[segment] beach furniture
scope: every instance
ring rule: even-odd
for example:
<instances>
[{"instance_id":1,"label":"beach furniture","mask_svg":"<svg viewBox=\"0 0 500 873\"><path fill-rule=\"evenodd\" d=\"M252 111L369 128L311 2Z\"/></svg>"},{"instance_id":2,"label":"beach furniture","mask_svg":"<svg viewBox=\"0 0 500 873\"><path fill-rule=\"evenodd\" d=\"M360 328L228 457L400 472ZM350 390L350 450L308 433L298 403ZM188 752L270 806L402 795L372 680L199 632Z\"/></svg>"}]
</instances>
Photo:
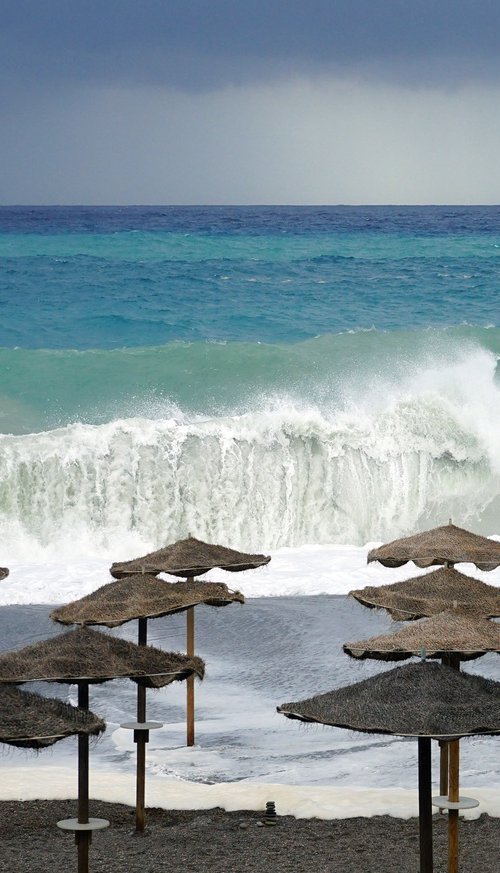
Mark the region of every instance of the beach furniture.
<instances>
[{"instance_id":1,"label":"beach furniture","mask_svg":"<svg viewBox=\"0 0 500 873\"><path fill-rule=\"evenodd\" d=\"M145 687L160 688L177 680L182 680L194 672L202 676L204 671L204 665L201 659L162 651L148 646L140 646L88 628L79 628L26 647L0 655L0 685L18 684L33 681L47 681L59 683L76 683L78 688L78 706L85 711L89 708L89 684L97 684L117 678L128 678ZM78 873L88 873L89 847L92 831L107 827L106 820L89 818L89 734L78 733L78 817L57 823L61 829L75 832L78 856Z\"/></svg>"},{"instance_id":2,"label":"beach furniture","mask_svg":"<svg viewBox=\"0 0 500 873\"><path fill-rule=\"evenodd\" d=\"M117 579L130 575L147 573L156 576L161 573L184 578L187 585L194 585L195 578L204 574L215 568L220 568L230 572L239 572L264 566L271 560L269 556L241 552L227 547L198 540L191 536L141 557L127 561L113 563L110 569L111 575ZM187 746L193 746L195 740L194 679L187 682ZM195 620L194 605L186 609L186 632L187 636L186 647L188 655L194 655Z\"/></svg>"},{"instance_id":3,"label":"beach furniture","mask_svg":"<svg viewBox=\"0 0 500 873\"><path fill-rule=\"evenodd\" d=\"M225 584L197 580L189 584L185 582L166 582L148 574L133 574L103 586L85 597L53 610L50 617L57 622L68 625L117 627L131 620L138 620L138 645L147 645L147 620L188 610L201 603L217 606L223 606L233 602L244 603L244 598L240 593L230 591ZM149 739L149 731L161 727L161 723L146 721L146 688L138 684L137 695L137 722L126 722L122 727L134 730L134 739L137 745L136 810L136 830L141 833L145 826L145 767L146 745Z\"/></svg>"},{"instance_id":4,"label":"beach furniture","mask_svg":"<svg viewBox=\"0 0 500 873\"><path fill-rule=\"evenodd\" d=\"M105 722L87 709L77 708L58 699L48 698L7 685L1 685L0 690L0 742L19 747L39 750L48 747L61 740L79 734L90 736L96 736L105 730Z\"/></svg>"},{"instance_id":5,"label":"beach furniture","mask_svg":"<svg viewBox=\"0 0 500 873\"><path fill-rule=\"evenodd\" d=\"M360 659L366 658L387 661L399 661L415 656L439 658L450 667L460 670L460 662L475 659L489 652L500 652L500 625L487 619L468 614L461 614L456 611L447 611L413 622L398 631L364 640L344 644L343 649L348 655ZM441 809L448 809L449 847L449 871L458 871L458 818L460 809L478 806L477 801L459 795L459 740L454 740L447 746L450 755L446 757L447 767L446 792L433 799L433 803Z\"/></svg>"},{"instance_id":6,"label":"beach furniture","mask_svg":"<svg viewBox=\"0 0 500 873\"><path fill-rule=\"evenodd\" d=\"M390 568L397 568L410 561L422 568L439 565L451 567L458 563L472 563L482 570L488 571L500 566L500 543L456 526L450 520L448 524L396 540L371 550L368 555L367 562L377 561Z\"/></svg>"},{"instance_id":7,"label":"beach furniture","mask_svg":"<svg viewBox=\"0 0 500 873\"><path fill-rule=\"evenodd\" d=\"M448 524L407 537L401 538L371 550L368 555L367 562L378 561L388 567L397 568L412 560L420 568L443 565L439 575L429 574L427 583L423 577L387 587L374 596L372 588L350 593L366 606L385 606L396 620L411 620L422 614L430 615L448 608L482 616L498 616L498 599L491 590L492 586L487 586L454 570L454 565L461 562L472 563L482 570L491 570L500 565L500 543L453 525L451 518ZM449 846L448 873L458 873L458 809L456 805L459 801L459 739L449 743L442 741L440 745L440 796L447 800L440 808L449 808L448 832ZM443 657L446 664L460 670L460 657L456 653Z\"/></svg>"},{"instance_id":8,"label":"beach furniture","mask_svg":"<svg viewBox=\"0 0 500 873\"><path fill-rule=\"evenodd\" d=\"M452 567L440 567L439 569L402 581L386 585L372 586L350 591L349 595L366 607L386 610L395 621L412 621L437 614L451 608L457 612L489 618L500 617L500 588L461 573Z\"/></svg>"},{"instance_id":9,"label":"beach furniture","mask_svg":"<svg viewBox=\"0 0 500 873\"><path fill-rule=\"evenodd\" d=\"M461 661L473 660L489 652L500 652L500 625L485 618L462 614L450 610L411 623L394 632L354 642L344 643L343 650L350 656L359 659L373 659L387 661L397 661L416 656L423 656L427 658L457 658Z\"/></svg>"},{"instance_id":10,"label":"beach furniture","mask_svg":"<svg viewBox=\"0 0 500 873\"><path fill-rule=\"evenodd\" d=\"M88 766L86 770L83 750L88 747L88 736L96 736L106 729L104 721L88 710L88 706L76 708L58 699L48 699L36 694L25 692L11 686L3 685L0 689L0 741L13 746L40 750L70 736L79 735L79 814L77 819L71 821L75 826L70 828L78 834L78 825L83 823L85 818L88 831L84 846L81 838L77 840L78 850L78 870L85 871L88 867L88 845L91 829L101 829L110 825L106 819L88 818L88 807L85 814L85 772L88 778ZM59 821L58 826L67 824ZM44 863L40 860L41 868Z\"/></svg>"},{"instance_id":11,"label":"beach furniture","mask_svg":"<svg viewBox=\"0 0 500 873\"><path fill-rule=\"evenodd\" d=\"M500 682L462 673L441 664L422 661L393 669L357 683L297 702L281 704L276 710L291 719L365 732L414 737L418 739L418 776L420 855L420 873L433 873L431 765L431 740L500 733Z\"/></svg>"}]
</instances>

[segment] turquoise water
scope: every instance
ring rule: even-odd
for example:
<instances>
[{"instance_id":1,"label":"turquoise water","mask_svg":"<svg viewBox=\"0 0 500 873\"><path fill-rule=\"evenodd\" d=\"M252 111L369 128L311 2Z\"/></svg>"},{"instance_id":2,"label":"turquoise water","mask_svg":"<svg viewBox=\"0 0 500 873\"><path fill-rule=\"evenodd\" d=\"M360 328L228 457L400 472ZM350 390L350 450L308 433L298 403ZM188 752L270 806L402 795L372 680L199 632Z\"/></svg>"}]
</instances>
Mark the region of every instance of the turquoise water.
<instances>
[{"instance_id":1,"label":"turquoise water","mask_svg":"<svg viewBox=\"0 0 500 873\"><path fill-rule=\"evenodd\" d=\"M498 375L500 352L500 209L491 207L249 208L19 208L0 208L0 529L12 539L23 534L45 543L62 531L70 539L78 526L89 537L111 538L131 530L152 541L166 542L195 529L204 538L237 543L262 547L333 542L361 543L449 519L497 534L500 503L500 399Z\"/></svg>"},{"instance_id":2,"label":"turquoise water","mask_svg":"<svg viewBox=\"0 0 500 873\"><path fill-rule=\"evenodd\" d=\"M363 329L391 330L455 325L467 322L483 326L496 321L500 273L500 218L498 209L394 208L294 209L293 208L173 209L162 211L151 209L0 209L0 257L2 261L0 347L79 349L164 345L173 341L204 342L210 341L284 343L303 341L319 335Z\"/></svg>"}]
</instances>

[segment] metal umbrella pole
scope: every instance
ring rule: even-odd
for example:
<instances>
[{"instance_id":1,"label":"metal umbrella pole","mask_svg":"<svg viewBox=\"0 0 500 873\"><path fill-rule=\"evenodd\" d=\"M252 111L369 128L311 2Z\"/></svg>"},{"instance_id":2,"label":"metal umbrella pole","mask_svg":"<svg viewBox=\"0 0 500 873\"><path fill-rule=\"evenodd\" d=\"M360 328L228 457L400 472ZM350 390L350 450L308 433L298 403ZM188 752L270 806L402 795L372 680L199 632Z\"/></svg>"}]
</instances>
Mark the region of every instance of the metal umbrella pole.
<instances>
[{"instance_id":1,"label":"metal umbrella pole","mask_svg":"<svg viewBox=\"0 0 500 873\"><path fill-rule=\"evenodd\" d=\"M97 818L89 818L89 738L87 734L79 733L78 738L78 811L77 818L62 820L57 823L58 827L64 830L74 831L77 850L78 862L77 867L78 873L89 873L89 848L92 838L92 831L103 829L109 826L109 820ZM88 711L89 707L89 681L79 680L78 685L78 707Z\"/></svg>"},{"instance_id":2,"label":"metal umbrella pole","mask_svg":"<svg viewBox=\"0 0 500 873\"><path fill-rule=\"evenodd\" d=\"M431 739L427 737L418 737L418 773L419 817L420 861L420 873L433 873L432 814L431 757Z\"/></svg>"},{"instance_id":3,"label":"metal umbrella pole","mask_svg":"<svg viewBox=\"0 0 500 873\"><path fill-rule=\"evenodd\" d=\"M195 742L195 703L194 680L194 675L190 675L187 679L187 746L193 746ZM195 607L189 607L186 612L187 636L186 652L189 657L193 657L195 653L194 649L195 645ZM192 583L194 578L189 578L186 582Z\"/></svg>"}]
</instances>

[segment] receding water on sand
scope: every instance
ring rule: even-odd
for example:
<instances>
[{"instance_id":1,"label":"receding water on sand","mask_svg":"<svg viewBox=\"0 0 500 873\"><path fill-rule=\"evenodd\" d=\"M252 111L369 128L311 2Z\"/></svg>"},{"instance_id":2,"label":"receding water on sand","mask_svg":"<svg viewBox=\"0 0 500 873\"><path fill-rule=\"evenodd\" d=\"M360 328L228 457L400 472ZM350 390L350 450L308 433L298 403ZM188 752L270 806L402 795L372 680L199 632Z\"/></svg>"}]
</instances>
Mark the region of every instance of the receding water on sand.
<instances>
[{"instance_id":1,"label":"receding water on sand","mask_svg":"<svg viewBox=\"0 0 500 873\"><path fill-rule=\"evenodd\" d=\"M249 598L243 607L237 605L219 609L199 606L196 610L196 650L206 661L206 679L196 687L196 746L185 748L185 684L180 682L158 692L148 691L148 718L165 723L162 729L151 732L147 755L149 773L175 777L194 783L252 782L344 787L350 786L415 788L417 747L415 741L320 727L304 728L277 715L275 706L363 679L393 665L369 661L357 662L343 654L341 643L397 628L384 613L365 609L347 596L328 596ZM118 725L135 717L136 687L132 682L120 680L91 687L90 706L107 721L106 735L92 746L92 768L130 772L135 771L135 748L131 733ZM50 605L13 606L0 609L1 649L17 648L64 630L49 620ZM462 782L487 788L500 787L500 767L497 738L476 738L462 742ZM180 614L148 622L148 642L168 650L185 651L185 616ZM500 659L491 654L464 668L500 680ZM74 741L66 741L44 755L44 762L69 764L75 755ZM76 688L39 682L35 690L76 701ZM36 760L24 751L9 751L3 760L7 766L25 765ZM134 641L138 632L135 621L112 632Z\"/></svg>"}]
</instances>

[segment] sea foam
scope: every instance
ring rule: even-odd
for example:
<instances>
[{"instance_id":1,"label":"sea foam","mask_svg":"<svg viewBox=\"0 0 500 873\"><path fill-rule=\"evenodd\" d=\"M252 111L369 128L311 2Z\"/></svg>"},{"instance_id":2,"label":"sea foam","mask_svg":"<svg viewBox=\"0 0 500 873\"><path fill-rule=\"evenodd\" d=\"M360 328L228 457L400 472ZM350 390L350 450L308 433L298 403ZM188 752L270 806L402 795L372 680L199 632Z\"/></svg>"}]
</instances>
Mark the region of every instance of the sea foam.
<instances>
[{"instance_id":1,"label":"sea foam","mask_svg":"<svg viewBox=\"0 0 500 873\"><path fill-rule=\"evenodd\" d=\"M311 402L290 394L259 397L252 410L209 417L171 412L168 418L133 417L94 425L78 423L39 433L0 436L0 538L9 556L22 560L27 544L34 555L39 547L47 557L63 553L99 556L123 551L122 544L150 550L192 533L206 540L253 550L335 543L360 545L371 540L384 540L453 520L485 534L497 533L500 504L500 393L496 379L496 356L483 349L474 349L450 362L431 360L420 370L409 369L392 380L387 372L362 383L344 387L343 396Z\"/></svg>"}]
</instances>

